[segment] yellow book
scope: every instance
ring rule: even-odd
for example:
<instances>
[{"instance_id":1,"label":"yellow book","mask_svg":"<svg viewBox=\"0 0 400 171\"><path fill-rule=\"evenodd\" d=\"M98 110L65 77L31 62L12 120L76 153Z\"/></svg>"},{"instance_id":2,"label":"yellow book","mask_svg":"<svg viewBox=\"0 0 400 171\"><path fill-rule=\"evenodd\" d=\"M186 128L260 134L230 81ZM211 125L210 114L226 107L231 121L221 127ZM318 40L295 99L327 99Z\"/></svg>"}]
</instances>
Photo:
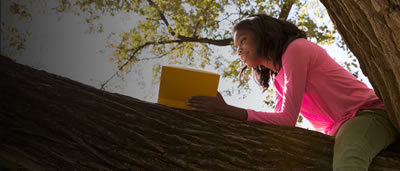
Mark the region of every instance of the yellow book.
<instances>
[{"instance_id":1,"label":"yellow book","mask_svg":"<svg viewBox=\"0 0 400 171\"><path fill-rule=\"evenodd\" d=\"M160 104L176 108L186 109L191 110L190 106L186 105L186 100L191 96L216 96L219 82L220 75L216 73L201 70L186 68L175 66L162 66L160 85L159 91L158 102Z\"/></svg>"}]
</instances>

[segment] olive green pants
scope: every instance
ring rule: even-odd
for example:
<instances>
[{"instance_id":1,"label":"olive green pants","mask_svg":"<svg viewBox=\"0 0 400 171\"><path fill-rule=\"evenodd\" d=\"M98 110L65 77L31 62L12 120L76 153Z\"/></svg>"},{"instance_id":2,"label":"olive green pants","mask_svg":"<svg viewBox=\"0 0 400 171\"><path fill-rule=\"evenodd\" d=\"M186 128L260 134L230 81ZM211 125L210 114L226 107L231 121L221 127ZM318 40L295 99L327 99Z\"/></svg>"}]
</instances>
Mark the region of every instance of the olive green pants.
<instances>
[{"instance_id":1,"label":"olive green pants","mask_svg":"<svg viewBox=\"0 0 400 171\"><path fill-rule=\"evenodd\" d=\"M335 135L335 139L333 163L333 171L339 171L346 170L356 171L360 170L367 171L372 159L381 151L400 138L400 135L389 120L387 114L384 110L361 110L357 112L356 117L350 119L344 122Z\"/></svg>"}]
</instances>

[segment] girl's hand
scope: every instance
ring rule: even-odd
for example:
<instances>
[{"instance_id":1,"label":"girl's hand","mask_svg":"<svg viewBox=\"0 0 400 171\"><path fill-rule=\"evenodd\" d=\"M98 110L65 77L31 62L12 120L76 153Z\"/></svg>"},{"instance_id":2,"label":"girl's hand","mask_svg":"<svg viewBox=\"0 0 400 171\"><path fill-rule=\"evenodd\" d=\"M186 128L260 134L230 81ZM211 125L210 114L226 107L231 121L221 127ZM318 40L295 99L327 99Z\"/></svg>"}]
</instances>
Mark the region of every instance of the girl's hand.
<instances>
[{"instance_id":1,"label":"girl's hand","mask_svg":"<svg viewBox=\"0 0 400 171\"><path fill-rule=\"evenodd\" d=\"M247 120L247 110L228 105L224 100L222 96L219 92L217 92L217 96L193 96L189 98L186 102L187 105L192 107L193 110L197 111L201 111L210 113L214 113L240 120Z\"/></svg>"},{"instance_id":2,"label":"girl's hand","mask_svg":"<svg viewBox=\"0 0 400 171\"><path fill-rule=\"evenodd\" d=\"M217 92L217 96L192 96L186 101L187 105L192 107L192 109L198 111L202 111L212 113L223 113L227 111L228 106L224 100L222 96L219 92Z\"/></svg>"}]
</instances>

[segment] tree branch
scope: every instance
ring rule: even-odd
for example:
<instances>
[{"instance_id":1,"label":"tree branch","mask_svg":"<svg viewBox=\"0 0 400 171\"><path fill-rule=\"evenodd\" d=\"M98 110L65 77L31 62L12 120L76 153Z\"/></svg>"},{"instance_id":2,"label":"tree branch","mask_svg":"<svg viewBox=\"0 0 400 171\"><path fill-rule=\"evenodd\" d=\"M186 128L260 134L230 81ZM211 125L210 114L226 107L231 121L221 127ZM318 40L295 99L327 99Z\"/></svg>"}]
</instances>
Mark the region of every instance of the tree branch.
<instances>
[{"instance_id":1,"label":"tree branch","mask_svg":"<svg viewBox=\"0 0 400 171\"><path fill-rule=\"evenodd\" d=\"M290 12L291 9L295 2L294 0L290 0L286 1L283 2L286 2L282 5L280 14L279 15L279 19L286 21Z\"/></svg>"},{"instance_id":2,"label":"tree branch","mask_svg":"<svg viewBox=\"0 0 400 171\"><path fill-rule=\"evenodd\" d=\"M143 45L139 46L138 49L136 49L128 60L126 60L126 62L118 68L118 70L108 79L100 85L100 89L104 90L105 87L118 73L119 72L132 60L139 51L149 45L153 45L152 44L151 42L148 42ZM165 56L176 49L177 46L175 46L169 51L159 56L151 58L147 58L139 59L138 61L144 60L148 60L152 59L161 58ZM173 43L171 42L164 42L167 43Z\"/></svg>"},{"instance_id":3,"label":"tree branch","mask_svg":"<svg viewBox=\"0 0 400 171\"><path fill-rule=\"evenodd\" d=\"M168 170L332 170L332 162L334 138L317 132L300 128L248 122L242 122L220 116L213 113L206 113L172 108L162 105L143 101L123 95L103 91L60 76L37 70L15 63L11 59L0 56L0 88L1 92L0 105L0 170ZM399 143L391 145L376 156L368 170L399 170L400 164Z\"/></svg>"},{"instance_id":4,"label":"tree branch","mask_svg":"<svg viewBox=\"0 0 400 171\"><path fill-rule=\"evenodd\" d=\"M192 37L198 37L196 36L197 32L197 31L199 27L201 21L200 18L196 24L194 31L192 35Z\"/></svg>"},{"instance_id":5,"label":"tree branch","mask_svg":"<svg viewBox=\"0 0 400 171\"><path fill-rule=\"evenodd\" d=\"M156 8L162 21L166 24L167 28L169 25L169 23L163 12L161 11L158 5L151 0L147 0L148 3L152 6ZM170 30L167 31L173 36L177 35L176 34L174 31Z\"/></svg>"},{"instance_id":6,"label":"tree branch","mask_svg":"<svg viewBox=\"0 0 400 171\"><path fill-rule=\"evenodd\" d=\"M159 15L162 20L166 25L167 26L169 26L169 22L168 21L163 13L157 5L158 4L156 4L151 0L147 0L148 3L152 6L156 8L159 14Z\"/></svg>"},{"instance_id":7,"label":"tree branch","mask_svg":"<svg viewBox=\"0 0 400 171\"><path fill-rule=\"evenodd\" d=\"M134 59L137 53L141 50L148 46L153 45L167 44L174 43L194 42L201 43L205 43L218 46L224 46L231 45L229 44L233 41L231 38L218 40L207 38L201 38L196 36L198 27L199 27L200 21L199 19L195 27L196 27L192 37L190 37L179 35L176 37L179 39L173 40L155 41L147 42L138 47L134 49L128 49L133 52L129 58L118 69L110 78L103 83L101 85L101 89L103 89L107 83L115 77L122 69L128 65L128 63ZM162 11L160 9L158 5L151 0L147 0L147 1L151 7L152 6L156 8L161 19L165 24L168 28L169 24L169 23L166 17ZM177 34L173 31L168 31L173 37ZM173 49L165 54L160 56L164 56L175 49ZM150 58L148 59L152 59L154 58Z\"/></svg>"},{"instance_id":8,"label":"tree branch","mask_svg":"<svg viewBox=\"0 0 400 171\"><path fill-rule=\"evenodd\" d=\"M180 36L180 40L183 42L190 42L205 43L218 46L228 46L233 41L232 38L222 39L216 39L204 38L190 37Z\"/></svg>"},{"instance_id":9,"label":"tree branch","mask_svg":"<svg viewBox=\"0 0 400 171\"><path fill-rule=\"evenodd\" d=\"M211 2L210 2L206 5L208 6L206 6L202 9L204 13L203 12L204 18L204 24L207 25L207 20L208 16L207 9L209 9L211 5ZM196 36L201 20L199 19L195 26L195 27L192 37L198 37Z\"/></svg>"},{"instance_id":10,"label":"tree branch","mask_svg":"<svg viewBox=\"0 0 400 171\"><path fill-rule=\"evenodd\" d=\"M214 45L219 46L225 46L229 45L233 41L232 38L222 39L217 40L213 39L205 38L189 37L183 36L179 36L180 39L175 40L155 41L147 42L140 46L135 49L129 49L134 51L127 61L126 62L118 68L118 69L110 78L100 85L100 88L103 89L109 81L113 79L117 74L119 72L132 60L133 60L137 53L141 50L148 46L153 45L167 44L174 43L194 42L201 43L205 43ZM172 51L172 50L168 52L167 52L164 56L170 52Z\"/></svg>"}]
</instances>

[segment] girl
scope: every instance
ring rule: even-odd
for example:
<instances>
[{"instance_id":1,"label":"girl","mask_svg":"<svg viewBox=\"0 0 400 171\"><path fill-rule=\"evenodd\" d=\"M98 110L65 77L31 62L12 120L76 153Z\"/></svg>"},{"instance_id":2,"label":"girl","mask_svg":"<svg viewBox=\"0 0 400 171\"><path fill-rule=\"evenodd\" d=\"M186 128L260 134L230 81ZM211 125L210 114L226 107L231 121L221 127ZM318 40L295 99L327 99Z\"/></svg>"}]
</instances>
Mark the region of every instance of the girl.
<instances>
[{"instance_id":1,"label":"girl","mask_svg":"<svg viewBox=\"0 0 400 171\"><path fill-rule=\"evenodd\" d=\"M382 150L399 138L399 134L389 120L383 104L373 91L338 64L319 46L307 40L305 32L300 30L293 24L273 18L264 14L257 14L248 16L236 23L232 28L233 39L239 56L246 65L241 71L240 76L247 67L251 68L254 77L265 91L269 86L270 80L274 85L274 91L276 95L276 105L275 112L263 112L240 108L226 104L219 92L216 97L194 96L188 99L187 104L195 110L219 114L240 120L254 121L272 124L291 126L295 126L299 113L309 120L315 129L331 136L335 136L333 163L333 170L367 170L373 158Z\"/></svg>"}]
</instances>

